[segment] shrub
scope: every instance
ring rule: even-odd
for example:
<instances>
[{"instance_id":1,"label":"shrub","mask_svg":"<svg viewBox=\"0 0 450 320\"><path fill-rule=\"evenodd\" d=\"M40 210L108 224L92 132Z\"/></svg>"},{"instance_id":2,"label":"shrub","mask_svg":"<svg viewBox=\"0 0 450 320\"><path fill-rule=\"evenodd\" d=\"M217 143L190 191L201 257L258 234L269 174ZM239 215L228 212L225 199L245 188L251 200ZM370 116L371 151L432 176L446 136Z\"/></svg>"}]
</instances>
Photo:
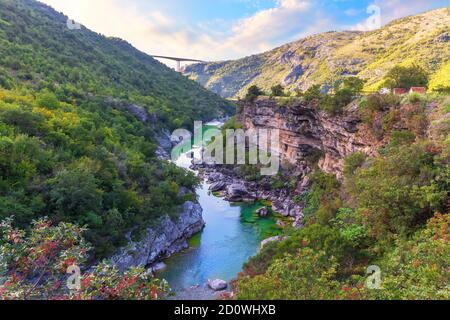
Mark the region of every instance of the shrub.
<instances>
[{"instance_id":1,"label":"shrub","mask_svg":"<svg viewBox=\"0 0 450 320\"><path fill-rule=\"evenodd\" d=\"M343 172L345 177L351 177L355 172L355 171L363 165L367 158L366 154L362 152L356 152L350 155L345 159L344 168Z\"/></svg>"},{"instance_id":2,"label":"shrub","mask_svg":"<svg viewBox=\"0 0 450 320\"><path fill-rule=\"evenodd\" d=\"M318 102L322 99L324 95L322 94L320 85L313 85L307 90L303 93L303 98L305 102L309 103L314 102Z\"/></svg>"},{"instance_id":3,"label":"shrub","mask_svg":"<svg viewBox=\"0 0 450 320\"><path fill-rule=\"evenodd\" d=\"M311 185L310 189L304 196L305 204L306 206L303 212L306 218L314 220L317 213L321 208L323 216L327 212L333 214L334 209L338 209L340 205L335 203L335 197L337 196L339 188L339 183L334 175L324 173L320 171L317 171L310 177L311 181Z\"/></svg>"},{"instance_id":4,"label":"shrub","mask_svg":"<svg viewBox=\"0 0 450 320\"><path fill-rule=\"evenodd\" d=\"M406 100L405 102L414 104L419 103L423 103L425 100L423 95L416 92L413 92L406 96Z\"/></svg>"},{"instance_id":5,"label":"shrub","mask_svg":"<svg viewBox=\"0 0 450 320\"><path fill-rule=\"evenodd\" d=\"M383 273L381 290L365 290L365 298L371 299L394 300L450 300L448 265L448 258L450 255L450 247L448 243L450 219L450 215L436 214L428 223L426 228L417 232L411 239L407 240L402 239L397 241L395 248L389 251L383 259L378 263Z\"/></svg>"},{"instance_id":6,"label":"shrub","mask_svg":"<svg viewBox=\"0 0 450 320\"><path fill-rule=\"evenodd\" d=\"M374 160L372 164L368 167L357 171L354 176L346 181L346 190L356 202L359 209L359 213L363 216L365 225L371 235L377 238L389 238L396 234L407 235L416 230L418 226L432 216L433 212L442 209L447 193L445 186L441 186L434 181L442 169L440 164L435 163L433 154L428 152L424 143L409 145L404 145L394 148L388 148L383 156Z\"/></svg>"},{"instance_id":7,"label":"shrub","mask_svg":"<svg viewBox=\"0 0 450 320\"><path fill-rule=\"evenodd\" d=\"M81 235L86 230L70 223L61 223L55 226L47 219L41 219L33 222L29 234L12 226L13 221L10 217L0 224L0 300L18 299L22 300L35 299L49 299L62 300L73 299L77 300L134 299L153 300L162 298L168 291L167 282L155 279L142 268L133 268L122 273L117 269L104 263L93 268L87 273L82 276L81 269L87 258L87 254L90 248ZM67 272L69 267L79 268L80 274L80 287L70 289L66 286L68 278Z\"/></svg>"},{"instance_id":8,"label":"shrub","mask_svg":"<svg viewBox=\"0 0 450 320\"><path fill-rule=\"evenodd\" d=\"M258 86L254 85L250 86L252 87L249 87L248 91L244 99L245 101L249 101L252 102L258 97L262 95L264 95L264 93Z\"/></svg>"},{"instance_id":9,"label":"shrub","mask_svg":"<svg viewBox=\"0 0 450 320\"><path fill-rule=\"evenodd\" d=\"M274 86L271 89L271 96L277 97L281 97L285 96L285 90L283 86L279 84Z\"/></svg>"},{"instance_id":10,"label":"shrub","mask_svg":"<svg viewBox=\"0 0 450 320\"><path fill-rule=\"evenodd\" d=\"M366 97L366 101L365 106L368 109L372 111L381 111L389 109L400 105L401 99L401 98L395 95L391 94L384 95L378 94L373 94Z\"/></svg>"},{"instance_id":11,"label":"shrub","mask_svg":"<svg viewBox=\"0 0 450 320\"><path fill-rule=\"evenodd\" d=\"M297 300L334 299L336 293L337 283L334 279L338 265L335 258L328 255L322 251L315 251L309 248L303 248L294 255L287 255L279 260L275 260L268 270L266 274L247 279L243 279L238 282L238 299L251 300Z\"/></svg>"}]
</instances>

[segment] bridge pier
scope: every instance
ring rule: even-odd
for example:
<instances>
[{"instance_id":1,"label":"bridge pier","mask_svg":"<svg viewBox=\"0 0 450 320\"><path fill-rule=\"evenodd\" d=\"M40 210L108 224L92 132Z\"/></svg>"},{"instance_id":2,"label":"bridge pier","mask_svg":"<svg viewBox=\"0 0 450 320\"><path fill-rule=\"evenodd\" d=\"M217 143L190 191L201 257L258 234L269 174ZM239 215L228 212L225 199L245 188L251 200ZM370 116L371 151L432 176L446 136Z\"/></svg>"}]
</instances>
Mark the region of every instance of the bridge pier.
<instances>
[{"instance_id":1,"label":"bridge pier","mask_svg":"<svg viewBox=\"0 0 450 320\"><path fill-rule=\"evenodd\" d=\"M194 59L187 58L171 57L165 56L151 55L151 57L155 58L171 60L176 62L176 71L181 73L183 72L183 68L181 66L181 62L187 62L202 63L206 63L205 61Z\"/></svg>"}]
</instances>

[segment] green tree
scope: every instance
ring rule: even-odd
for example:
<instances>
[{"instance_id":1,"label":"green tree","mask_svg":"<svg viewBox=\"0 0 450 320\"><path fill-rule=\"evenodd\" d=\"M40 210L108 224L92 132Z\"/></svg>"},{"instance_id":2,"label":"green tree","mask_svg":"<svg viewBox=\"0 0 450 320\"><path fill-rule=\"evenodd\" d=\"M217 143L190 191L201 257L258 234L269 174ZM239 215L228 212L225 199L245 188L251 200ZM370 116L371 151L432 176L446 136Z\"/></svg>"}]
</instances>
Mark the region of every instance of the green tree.
<instances>
[{"instance_id":1,"label":"green tree","mask_svg":"<svg viewBox=\"0 0 450 320\"><path fill-rule=\"evenodd\" d=\"M353 176L353 175L357 169L361 167L365 162L367 158L367 155L363 152L356 152L350 155L345 159L344 168L343 172L345 177L349 177Z\"/></svg>"},{"instance_id":2,"label":"green tree","mask_svg":"<svg viewBox=\"0 0 450 320\"><path fill-rule=\"evenodd\" d=\"M59 215L71 215L75 219L79 218L83 215L92 211L97 212L101 211L102 201L102 192L98 187L98 182L91 172L86 169L76 169L70 170L64 169L57 174L55 178L49 180L47 183L50 189L49 196L51 201Z\"/></svg>"},{"instance_id":3,"label":"green tree","mask_svg":"<svg viewBox=\"0 0 450 320\"><path fill-rule=\"evenodd\" d=\"M415 64L410 66L397 66L390 70L386 76L384 81L383 87L390 88L404 88L409 89L416 86L419 87L427 87L429 80L428 74L423 68Z\"/></svg>"},{"instance_id":4,"label":"green tree","mask_svg":"<svg viewBox=\"0 0 450 320\"><path fill-rule=\"evenodd\" d=\"M364 87L365 83L365 81L357 77L346 77L343 82L342 87L342 89L347 89L351 91L354 95L356 95L360 94Z\"/></svg>"},{"instance_id":5,"label":"green tree","mask_svg":"<svg viewBox=\"0 0 450 320\"><path fill-rule=\"evenodd\" d=\"M319 85L314 85L309 88L303 94L303 98L307 103L316 102L320 101L323 97L324 96L321 90L321 86Z\"/></svg>"},{"instance_id":6,"label":"green tree","mask_svg":"<svg viewBox=\"0 0 450 320\"><path fill-rule=\"evenodd\" d=\"M281 97L285 96L285 90L283 86L279 84L274 86L271 89L271 96L277 97Z\"/></svg>"},{"instance_id":7,"label":"green tree","mask_svg":"<svg viewBox=\"0 0 450 320\"><path fill-rule=\"evenodd\" d=\"M446 186L440 186L435 180L441 170L440 165L434 162L434 155L428 152L424 143L407 145L387 150L385 155L374 160L371 165L366 168L358 170L351 179L346 180L346 189L357 203L360 212L365 220L365 224L372 236L379 238L388 238L395 234L407 235L414 231L422 223L432 216L433 212L442 208L447 195Z\"/></svg>"},{"instance_id":8,"label":"green tree","mask_svg":"<svg viewBox=\"0 0 450 320\"><path fill-rule=\"evenodd\" d=\"M253 101L258 97L262 95L264 95L264 93L258 86L254 85L253 85L249 87L246 95L245 98L246 101Z\"/></svg>"}]
</instances>

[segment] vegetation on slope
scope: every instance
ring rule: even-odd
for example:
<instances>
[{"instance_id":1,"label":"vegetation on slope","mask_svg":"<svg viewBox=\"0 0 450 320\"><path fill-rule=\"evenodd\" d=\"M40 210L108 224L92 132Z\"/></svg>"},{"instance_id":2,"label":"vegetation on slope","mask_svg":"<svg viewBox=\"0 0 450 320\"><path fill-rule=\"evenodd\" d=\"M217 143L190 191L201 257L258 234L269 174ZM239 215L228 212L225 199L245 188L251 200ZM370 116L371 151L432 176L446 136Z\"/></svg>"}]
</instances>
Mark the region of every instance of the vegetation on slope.
<instances>
[{"instance_id":1,"label":"vegetation on slope","mask_svg":"<svg viewBox=\"0 0 450 320\"><path fill-rule=\"evenodd\" d=\"M125 236L130 230L135 238L161 215L178 213L180 205L194 197L193 193L183 190L193 190L198 182L193 175L157 159L155 153L157 146L154 137L159 130L192 125L194 120L210 119L230 111L230 107L226 101L166 67L119 39L108 39L87 29L71 30L66 26L67 18L41 3L30 0L0 0L0 221L13 215L16 226L27 230L32 220L45 216L51 218L55 223L66 222L89 227L84 236L94 247L92 257L100 258L108 256L127 241ZM148 114L148 121L143 123L119 106L132 106Z\"/></svg>"},{"instance_id":2,"label":"vegetation on slope","mask_svg":"<svg viewBox=\"0 0 450 320\"><path fill-rule=\"evenodd\" d=\"M152 131L132 116L111 108L101 99L86 101L78 106L58 101L53 94L45 93L36 95L0 90L0 220L15 214L17 224L24 228L35 218L46 215L56 222L63 221L90 226L85 236L95 247L97 255L104 256L112 253L116 247L124 244L126 231L132 228L137 232L162 215L176 212L177 206L190 198L177 196L181 187L191 189L198 183L192 175L156 159L155 153L156 147Z\"/></svg>"},{"instance_id":3,"label":"vegetation on slope","mask_svg":"<svg viewBox=\"0 0 450 320\"><path fill-rule=\"evenodd\" d=\"M312 36L283 46L262 54L244 58L239 60L205 64L199 64L188 67L186 71L208 88L226 97L243 97L250 86L256 85L268 92L273 85L281 84L292 92L298 89L304 91L317 84L327 89L332 88L336 81L350 75L354 75L366 80L365 91L375 91L380 88L388 71L398 65L405 66L420 64L433 79L429 90L450 86L448 76L448 58L450 54L450 37L448 31L450 27L450 8L444 8L394 21L380 29L368 32L330 32Z\"/></svg>"},{"instance_id":4,"label":"vegetation on slope","mask_svg":"<svg viewBox=\"0 0 450 320\"><path fill-rule=\"evenodd\" d=\"M308 193L297 196L297 200L304 203L305 226L299 230L287 230L288 238L280 242L268 243L258 255L250 259L236 283L238 299L450 299L448 267L450 250L449 203L450 177L449 111L450 103L448 95L421 95L411 94L402 98L392 95L371 95L359 99L359 108L368 131L381 141L390 141L379 152L379 156L372 158L359 152L349 156L345 162L344 181L340 182L333 175L324 173L317 168L310 176L311 185ZM369 266L375 266L381 270L380 287L373 289L367 272ZM283 178L282 186L286 184L288 177Z\"/></svg>"},{"instance_id":5,"label":"vegetation on slope","mask_svg":"<svg viewBox=\"0 0 450 320\"><path fill-rule=\"evenodd\" d=\"M166 127L177 128L184 126L192 126L194 120L209 120L232 110L228 103L194 82L171 70L155 60L137 50L123 40L108 38L85 29L71 30L66 26L67 18L44 5L32 0L0 0L0 85L8 89L24 87L36 91L48 90L56 94L59 99L65 102L77 102L89 96L104 97L112 97L141 105L158 118L159 122Z\"/></svg>"}]
</instances>

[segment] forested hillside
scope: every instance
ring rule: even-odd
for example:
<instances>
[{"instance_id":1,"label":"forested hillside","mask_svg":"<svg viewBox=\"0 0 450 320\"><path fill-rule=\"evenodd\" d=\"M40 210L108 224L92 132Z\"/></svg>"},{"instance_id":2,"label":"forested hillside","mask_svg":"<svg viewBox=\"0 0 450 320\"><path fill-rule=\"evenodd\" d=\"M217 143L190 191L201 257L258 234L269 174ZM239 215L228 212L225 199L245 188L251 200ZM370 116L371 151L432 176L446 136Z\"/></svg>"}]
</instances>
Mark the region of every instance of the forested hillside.
<instances>
[{"instance_id":1,"label":"forested hillside","mask_svg":"<svg viewBox=\"0 0 450 320\"><path fill-rule=\"evenodd\" d=\"M67 27L67 17L34 0L0 0L0 84L7 89L22 87L36 91L48 90L55 93L60 100L71 103L90 96L113 97L140 104L145 107L151 114L155 114L162 123L172 127L179 127L183 125L191 125L194 120L209 119L222 114L226 110L230 111L230 106L223 100L195 83L176 73L159 62L140 52L123 40L105 37L84 28L80 30L72 30Z\"/></svg>"},{"instance_id":2,"label":"forested hillside","mask_svg":"<svg viewBox=\"0 0 450 320\"><path fill-rule=\"evenodd\" d=\"M238 299L256 300L391 299L395 300L436 299L448 300L450 296L449 278L450 236L449 196L450 184L450 96L444 93L398 95L390 94L360 95L343 108L338 107L345 88L337 90L333 97L320 94L311 100L310 94L297 98L247 96L254 99L242 103L235 123L230 122L229 126L247 128L262 124L281 129L280 142L287 145L281 152L287 155L290 147L304 153L296 159L285 158L287 163L278 175L270 178L259 176L258 169L250 166L239 169L240 175L261 185L272 185L272 190L284 190L290 197L275 198L273 204L285 211L290 198L301 207L301 229L287 227L283 236L266 244L259 253L246 264L235 285ZM358 123L360 127L351 127L344 119ZM320 110L313 118L310 114L313 109ZM410 69L408 73L413 81L414 72ZM319 129L321 140L315 135ZM326 124L332 118L333 126ZM335 131L327 133L330 128Z\"/></svg>"},{"instance_id":3,"label":"forested hillside","mask_svg":"<svg viewBox=\"0 0 450 320\"><path fill-rule=\"evenodd\" d=\"M448 57L450 56L450 8L443 8L419 15L400 19L392 22L380 29L368 32L345 31L341 32L329 32L311 36L282 46L267 52L236 60L191 65L186 68L186 73L201 84L224 97L243 97L250 86L256 85L268 92L272 86L281 84L292 92L298 90L304 91L317 83L327 89L332 88L335 82L350 75L357 76L367 81L365 91L375 91L379 89L387 72L397 65L407 66L413 64L420 64L430 75L430 91L442 89L450 86Z\"/></svg>"},{"instance_id":4,"label":"forested hillside","mask_svg":"<svg viewBox=\"0 0 450 320\"><path fill-rule=\"evenodd\" d=\"M179 192L181 188L193 189L197 182L196 177L157 159L154 153L157 147L154 136L162 128L170 129L180 126L192 126L194 120L211 119L230 111L230 106L219 97L173 71L119 39L108 39L87 29L71 30L66 26L67 18L46 6L32 0L0 0L0 220L15 215L15 225L28 229L32 220L46 216L55 222L66 221L88 226L87 240L93 244L98 257L107 256L126 242L125 233L132 230L134 236L163 214L176 214L179 210L178 206L193 197L192 193ZM148 114L145 124L118 106L134 105Z\"/></svg>"}]
</instances>

